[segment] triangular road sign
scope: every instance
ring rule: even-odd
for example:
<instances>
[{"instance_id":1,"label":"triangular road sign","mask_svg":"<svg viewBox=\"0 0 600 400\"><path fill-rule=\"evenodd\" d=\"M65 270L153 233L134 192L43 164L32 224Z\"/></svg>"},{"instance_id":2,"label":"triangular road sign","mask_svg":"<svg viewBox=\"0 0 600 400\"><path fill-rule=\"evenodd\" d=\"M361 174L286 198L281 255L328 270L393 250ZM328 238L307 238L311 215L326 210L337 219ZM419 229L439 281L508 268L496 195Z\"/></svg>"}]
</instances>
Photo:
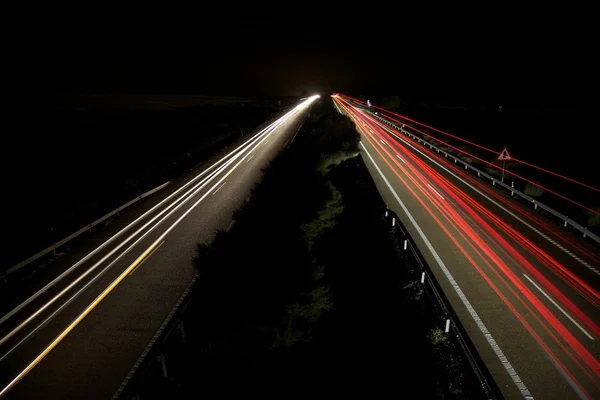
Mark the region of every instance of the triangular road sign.
<instances>
[{"instance_id":1,"label":"triangular road sign","mask_svg":"<svg viewBox=\"0 0 600 400\"><path fill-rule=\"evenodd\" d=\"M510 160L511 158L511 157L506 147L502 150L502 151L498 158L498 160Z\"/></svg>"}]
</instances>

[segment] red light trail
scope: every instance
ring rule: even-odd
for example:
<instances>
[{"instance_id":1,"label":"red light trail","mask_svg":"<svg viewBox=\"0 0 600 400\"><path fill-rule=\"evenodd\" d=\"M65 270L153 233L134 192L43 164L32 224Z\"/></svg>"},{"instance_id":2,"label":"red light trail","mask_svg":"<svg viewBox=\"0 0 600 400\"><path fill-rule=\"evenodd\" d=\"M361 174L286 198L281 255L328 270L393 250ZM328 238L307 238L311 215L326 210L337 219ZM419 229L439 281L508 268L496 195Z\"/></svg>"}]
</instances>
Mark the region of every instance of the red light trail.
<instances>
[{"instance_id":1,"label":"red light trail","mask_svg":"<svg viewBox=\"0 0 600 400\"><path fill-rule=\"evenodd\" d=\"M581 341L565 326L524 281L518 271L525 271L573 316L572 320L591 340L600 337L600 327L540 271L540 267L547 269L595 308L600 309L600 294L587 282L537 245L516 228L491 211L444 176L402 142L391 135L392 129L381 125L370 116L339 98L334 98L335 102L355 123L361 134L418 203L478 273L546 353L583 395L592 398L581 382L582 375L575 375L562 360L560 356L527 320L528 316L534 318L554 345L564 353L573 364L596 388L600 389L600 363ZM548 225L538 218L534 217L473 178L444 158L438 157L441 162L491 195L543 228ZM583 246L561 237L584 254L597 261L597 255ZM526 312L520 312L506 295L506 290L514 296ZM504 285L500 288L484 270L483 265ZM560 233L553 229L554 234Z\"/></svg>"},{"instance_id":2,"label":"red light trail","mask_svg":"<svg viewBox=\"0 0 600 400\"><path fill-rule=\"evenodd\" d=\"M502 153L498 152L476 143L465 139L420 122L410 118L371 104L371 107L384 111L404 120L412 122L426 128L469 144L498 156ZM563 179L587 188L600 193L600 189L549 170L536 165L511 156L511 160L536 169ZM341 95L352 100L366 105L367 103L353 97ZM421 132L420 133L433 138L443 143L442 141L434 137ZM465 152L461 150L462 153L469 154ZM401 121L395 121L397 122L404 123Z\"/></svg>"}]
</instances>

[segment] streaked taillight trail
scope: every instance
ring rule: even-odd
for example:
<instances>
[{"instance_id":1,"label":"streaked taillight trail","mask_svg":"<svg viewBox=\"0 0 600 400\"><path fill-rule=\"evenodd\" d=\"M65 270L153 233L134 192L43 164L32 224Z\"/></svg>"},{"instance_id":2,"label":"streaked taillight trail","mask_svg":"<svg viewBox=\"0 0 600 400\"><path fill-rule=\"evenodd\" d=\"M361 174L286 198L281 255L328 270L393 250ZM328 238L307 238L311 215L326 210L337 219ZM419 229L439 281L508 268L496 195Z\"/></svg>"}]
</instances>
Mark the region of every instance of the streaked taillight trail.
<instances>
[{"instance_id":1,"label":"streaked taillight trail","mask_svg":"<svg viewBox=\"0 0 600 400\"><path fill-rule=\"evenodd\" d=\"M465 180L542 230L546 230L593 262L597 262L599 258L594 251L568 238L542 218L524 210L507 197L482 183L443 157L437 156L427 148L414 142L402 139L403 134L381 123L340 96L332 96L333 101L354 121L363 138L424 210L491 289L536 341L577 392L588 398L592 398L584 386L600 389L600 364L595 355L585 346L600 337L600 327L578 306L582 301L591 304L596 311L600 306L600 294L591 284L579 275L582 271L576 271L564 265L533 242L517 229L441 173L416 153L429 153L445 168ZM523 275L536 282L574 323L569 329L544 302L542 295L529 286ZM580 299L569 297L546 277L545 270L550 272ZM539 327L532 326L531 319L536 320ZM589 379L586 386L579 381ZM574 369L582 372L577 377ZM515 302L519 304L520 310L515 307Z\"/></svg>"},{"instance_id":2,"label":"streaked taillight trail","mask_svg":"<svg viewBox=\"0 0 600 400\"><path fill-rule=\"evenodd\" d=\"M371 107L385 112L403 120L399 121L392 117L382 114L382 116L400 123L405 123L408 121L441 134L474 146L498 156L501 153L493 150L474 142L449 133L397 113L395 113L377 106L371 104ZM511 161L517 162L563 179L573 183L600 193L600 189L585 183L579 181L539 166L511 156ZM344 96L356 102L361 103L366 105L367 103L355 98L348 96ZM472 155L462 150L460 151L472 157ZM421 132L419 132L426 136L431 137L433 136ZM440 140L437 137L436 140ZM412 129L417 130L413 127Z\"/></svg>"}]
</instances>

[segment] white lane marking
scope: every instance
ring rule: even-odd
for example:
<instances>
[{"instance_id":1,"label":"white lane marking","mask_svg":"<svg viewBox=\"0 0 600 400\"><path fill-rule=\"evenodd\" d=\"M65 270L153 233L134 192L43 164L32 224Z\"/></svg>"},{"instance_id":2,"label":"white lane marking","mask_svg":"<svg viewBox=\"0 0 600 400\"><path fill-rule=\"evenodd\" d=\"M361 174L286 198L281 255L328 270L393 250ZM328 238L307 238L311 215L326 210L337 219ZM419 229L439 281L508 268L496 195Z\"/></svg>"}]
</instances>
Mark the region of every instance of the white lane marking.
<instances>
[{"instance_id":1,"label":"white lane marking","mask_svg":"<svg viewBox=\"0 0 600 400\"><path fill-rule=\"evenodd\" d=\"M575 325L590 339L594 341L594 337L591 335L577 322L558 304L554 300L538 285L527 275L523 272L523 276L537 289L557 308Z\"/></svg>"},{"instance_id":2,"label":"white lane marking","mask_svg":"<svg viewBox=\"0 0 600 400\"><path fill-rule=\"evenodd\" d=\"M401 161L406 164L405 160L399 155L397 153L396 156Z\"/></svg>"},{"instance_id":3,"label":"white lane marking","mask_svg":"<svg viewBox=\"0 0 600 400\"><path fill-rule=\"evenodd\" d=\"M383 145L387 145L386 144L381 138L380 140Z\"/></svg>"},{"instance_id":4,"label":"white lane marking","mask_svg":"<svg viewBox=\"0 0 600 400\"><path fill-rule=\"evenodd\" d=\"M133 239L140 233L149 227L147 231L114 260L105 267L100 273L101 274L108 269L131 250L138 243L152 232L164 221L183 206L215 178L220 172L224 170L238 158L244 152L240 152L233 157L194 186L184 194L174 201L124 240L63 289L14 328L6 335L0 339L0 346L17 333L49 307L57 301L86 277L102 265L102 263L108 259ZM11 317L11 312L3 317L1 322ZM152 226L152 223L161 217L161 219ZM77 295L82 292L78 290ZM14 311L19 309L20 305ZM69 301L73 301L73 297Z\"/></svg>"},{"instance_id":5,"label":"white lane marking","mask_svg":"<svg viewBox=\"0 0 600 400\"><path fill-rule=\"evenodd\" d=\"M252 154L248 159L246 162L247 164L254 156L254 154Z\"/></svg>"},{"instance_id":6,"label":"white lane marking","mask_svg":"<svg viewBox=\"0 0 600 400\"><path fill-rule=\"evenodd\" d=\"M82 265L100 251L117 239L123 234L186 188L205 175L210 172L209 177L214 175L229 165L241 154L254 143L258 141L261 137L268 135L295 113L299 111L298 106L271 124L223 157L159 203L110 238L70 267L14 309L5 315L0 320L0 325L10 318L76 269ZM208 177L182 195L166 208L168 209L172 207L179 201L186 197L189 193L193 192L198 185L207 181ZM146 224L131 236L134 236L167 210L163 210L159 215ZM215 171L209 172L225 161L227 162ZM122 243L111 253L111 255L128 241ZM233 155L231 159L228 158Z\"/></svg>"},{"instance_id":7,"label":"white lane marking","mask_svg":"<svg viewBox=\"0 0 600 400\"><path fill-rule=\"evenodd\" d=\"M525 399L532 400L532 396L502 351L493 337L468 300L448 269L415 220L379 167L375 162L373 158L362 142L360 144L363 148L371 161L391 192L418 233L457 294L491 347L514 382Z\"/></svg>"},{"instance_id":8,"label":"white lane marking","mask_svg":"<svg viewBox=\"0 0 600 400\"><path fill-rule=\"evenodd\" d=\"M161 242L190 212L208 196L210 192L228 177L244 160L255 149L267 138L265 137L244 156L206 193L187 210L167 229L160 236L151 246L147 248L141 256L106 288L103 293L96 298L65 330L24 369L6 386L0 392L0 399L9 391L26 375L59 343L63 340L66 335L74 329L85 316L99 304L105 296L113 290L121 281L126 273L130 273L130 268L148 255L147 253ZM303 105L306 107L308 100L296 108ZM185 202L186 202L192 197L190 196ZM145 237L150 231L144 234Z\"/></svg>"},{"instance_id":9,"label":"white lane marking","mask_svg":"<svg viewBox=\"0 0 600 400\"><path fill-rule=\"evenodd\" d=\"M294 140L300 130L303 125L303 122L297 129L295 133L290 141L288 146L292 144Z\"/></svg>"},{"instance_id":10,"label":"white lane marking","mask_svg":"<svg viewBox=\"0 0 600 400\"><path fill-rule=\"evenodd\" d=\"M407 141L374 120L373 121L400 140L431 161L479 194L523 224L545 239L570 256L590 270L600 276L600 270L593 267L588 263L575 255L560 244L509 210L473 186L426 154L411 144Z\"/></svg>"},{"instance_id":11,"label":"white lane marking","mask_svg":"<svg viewBox=\"0 0 600 400\"><path fill-rule=\"evenodd\" d=\"M212 194L214 195L228 182L224 182L221 186L216 189Z\"/></svg>"},{"instance_id":12,"label":"white lane marking","mask_svg":"<svg viewBox=\"0 0 600 400\"><path fill-rule=\"evenodd\" d=\"M271 140L269 139L264 143L266 144Z\"/></svg>"},{"instance_id":13,"label":"white lane marking","mask_svg":"<svg viewBox=\"0 0 600 400\"><path fill-rule=\"evenodd\" d=\"M291 112L279 119L257 135L237 148L236 151L229 153L226 157L236 152L234 156L216 170L212 172L184 194L182 195L149 221L127 238L61 291L2 338L0 338L0 346L8 340L75 286L79 282L96 269L105 261L134 238L141 232L164 214L167 213L162 219L152 226L131 246L122 253L117 259L123 256L140 241L154 230L164 221L184 205L214 179L220 172L224 170L237 159L244 154L247 148L252 147L242 159L243 160L266 139L280 126L295 114ZM41 290L12 311L0 319L0 323L5 321L58 281L61 275ZM228 176L241 162L240 160L225 176ZM114 262L109 264L106 269L114 264ZM176 207L173 210L169 211L172 207ZM35 330L41 327L40 324ZM73 297L68 302L72 301Z\"/></svg>"},{"instance_id":14,"label":"white lane marking","mask_svg":"<svg viewBox=\"0 0 600 400\"><path fill-rule=\"evenodd\" d=\"M445 198L434 188L429 184L428 183L429 188L434 192L443 200L445 200Z\"/></svg>"},{"instance_id":15,"label":"white lane marking","mask_svg":"<svg viewBox=\"0 0 600 400\"><path fill-rule=\"evenodd\" d=\"M157 249L165 243L165 241L163 241L151 251L146 258L143 259L142 262L137 265L129 274L130 277L134 272L136 272L138 269L150 256L155 253Z\"/></svg>"},{"instance_id":16,"label":"white lane marking","mask_svg":"<svg viewBox=\"0 0 600 400\"><path fill-rule=\"evenodd\" d=\"M85 272L78 277L51 299L38 309L1 339L0 340L0 346L4 343L54 303L88 275L98 268L101 264L114 254L145 229L150 226L148 230L138 241L149 234L171 215L179 209L208 184L221 172L225 169L243 154L246 149L241 146L236 154L224 164L208 175L189 190L174 201L113 249ZM285 119L279 123L271 125L259 135L247 142L249 149L254 143L258 142L248 153L252 153L261 143L283 123ZM12 311L0 319L1 324L42 293L49 287L55 283L56 279L55 280ZM163 218L151 227L150 225L165 213L168 213ZM129 251L134 245L124 251ZM292 117L290 115L285 118Z\"/></svg>"}]
</instances>

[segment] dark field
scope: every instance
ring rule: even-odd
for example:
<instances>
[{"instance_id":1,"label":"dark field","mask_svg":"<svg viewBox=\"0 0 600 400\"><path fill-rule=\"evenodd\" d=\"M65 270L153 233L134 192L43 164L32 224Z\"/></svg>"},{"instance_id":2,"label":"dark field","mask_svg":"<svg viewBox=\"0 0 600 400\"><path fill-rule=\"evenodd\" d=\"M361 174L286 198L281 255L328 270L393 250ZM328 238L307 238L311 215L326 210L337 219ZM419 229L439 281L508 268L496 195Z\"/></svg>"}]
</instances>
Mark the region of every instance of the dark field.
<instances>
[{"instance_id":1,"label":"dark field","mask_svg":"<svg viewBox=\"0 0 600 400\"><path fill-rule=\"evenodd\" d=\"M11 127L13 138L8 155L3 158L5 204L11 211L4 226L11 235L11 247L3 260L2 270L53 243L140 194L179 176L228 144L272 118L296 98L273 98L251 99L229 97L149 95L88 95L59 98L32 106L23 107Z\"/></svg>"}]
</instances>

